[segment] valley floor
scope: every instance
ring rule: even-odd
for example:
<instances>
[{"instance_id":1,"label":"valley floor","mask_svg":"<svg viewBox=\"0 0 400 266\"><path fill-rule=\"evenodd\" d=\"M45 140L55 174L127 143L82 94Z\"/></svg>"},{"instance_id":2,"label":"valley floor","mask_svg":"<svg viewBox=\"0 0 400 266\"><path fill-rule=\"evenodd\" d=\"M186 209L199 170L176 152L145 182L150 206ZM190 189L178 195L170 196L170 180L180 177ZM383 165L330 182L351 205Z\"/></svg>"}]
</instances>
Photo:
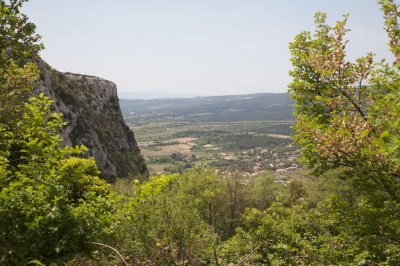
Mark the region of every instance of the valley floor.
<instances>
[{"instance_id":1,"label":"valley floor","mask_svg":"<svg viewBox=\"0 0 400 266\"><path fill-rule=\"evenodd\" d=\"M200 165L214 167L224 172L240 172L245 176L253 176L264 170L275 171L281 175L298 167L297 160L299 153L298 148L291 139L293 122L281 121L246 121L244 122L168 122L160 123L154 122L137 125L131 125L131 129L135 132L136 138L142 153L145 157L151 174L162 173L180 173L185 169Z\"/></svg>"}]
</instances>

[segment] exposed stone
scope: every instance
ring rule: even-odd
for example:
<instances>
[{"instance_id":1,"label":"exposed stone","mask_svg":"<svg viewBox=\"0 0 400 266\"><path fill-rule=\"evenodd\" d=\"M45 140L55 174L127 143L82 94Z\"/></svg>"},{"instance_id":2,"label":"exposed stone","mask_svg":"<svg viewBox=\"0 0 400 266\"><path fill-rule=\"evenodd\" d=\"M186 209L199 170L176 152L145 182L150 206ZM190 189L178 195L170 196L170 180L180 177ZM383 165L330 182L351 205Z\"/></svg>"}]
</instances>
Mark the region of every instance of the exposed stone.
<instances>
[{"instance_id":1,"label":"exposed stone","mask_svg":"<svg viewBox=\"0 0 400 266\"><path fill-rule=\"evenodd\" d=\"M116 85L112 82L96 77L85 75L58 72L50 67L41 60L38 64L41 71L41 78L39 84L38 92L43 92L55 101L54 106L54 111L64 113L64 120L68 123L61 133L64 139L64 144L70 146L84 144L89 150L85 156L94 157L101 171L101 176L108 180L112 180L116 177L129 178L146 178L148 175L148 171L135 139L133 133L124 122L120 108Z\"/></svg>"}]
</instances>

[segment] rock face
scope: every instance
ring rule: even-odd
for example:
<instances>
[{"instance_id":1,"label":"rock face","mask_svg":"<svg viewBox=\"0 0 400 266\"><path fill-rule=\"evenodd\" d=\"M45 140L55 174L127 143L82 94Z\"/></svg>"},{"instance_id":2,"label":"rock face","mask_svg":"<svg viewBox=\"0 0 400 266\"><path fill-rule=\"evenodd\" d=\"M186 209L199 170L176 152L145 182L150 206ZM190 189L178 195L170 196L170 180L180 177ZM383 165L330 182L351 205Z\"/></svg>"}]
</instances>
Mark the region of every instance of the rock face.
<instances>
[{"instance_id":1,"label":"rock face","mask_svg":"<svg viewBox=\"0 0 400 266\"><path fill-rule=\"evenodd\" d=\"M101 171L101 176L105 179L112 181L115 177L130 178L146 178L149 174L144 160L140 152L133 133L125 123L120 109L116 85L112 82L96 77L84 75L68 73L62 73L52 69L45 62L41 61L38 64L41 71L41 78L39 84L38 92L43 92L55 101L54 107L54 111L64 113L64 120L68 123L62 132L65 144L71 146L84 144L89 150L85 156L94 157Z\"/></svg>"}]
</instances>

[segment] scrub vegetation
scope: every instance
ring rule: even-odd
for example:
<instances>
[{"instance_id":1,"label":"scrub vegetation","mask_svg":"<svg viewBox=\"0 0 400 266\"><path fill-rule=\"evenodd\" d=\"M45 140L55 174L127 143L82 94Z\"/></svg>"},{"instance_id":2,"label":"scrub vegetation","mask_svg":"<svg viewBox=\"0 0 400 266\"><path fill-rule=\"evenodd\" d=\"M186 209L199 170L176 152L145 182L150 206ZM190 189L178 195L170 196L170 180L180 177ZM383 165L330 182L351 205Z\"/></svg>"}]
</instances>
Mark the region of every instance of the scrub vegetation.
<instances>
[{"instance_id":1,"label":"scrub vegetation","mask_svg":"<svg viewBox=\"0 0 400 266\"><path fill-rule=\"evenodd\" d=\"M316 31L299 33L290 45L292 61L290 92L295 102L294 145L289 138L279 137L290 131L288 123L277 123L279 130L269 122L244 123L242 128L253 127L248 133L230 124L209 124L204 128L187 128L188 124L168 124L174 131L168 136L156 126L141 129L159 133L160 141L148 144L147 148L162 149L165 140L198 144L192 151L208 153L203 149L221 147L223 153L237 151L234 142L244 153L225 156L246 156L236 161L253 166L252 155L274 147L290 153L290 146L301 150L300 159L302 166L289 170L283 168L260 171L255 175L245 175L241 169L226 169L201 163L173 173L153 175L147 180L119 179L111 185L100 179L95 160L79 157L86 147L63 147L59 131L64 124L61 114L51 112L51 100L43 94L31 98L39 76L35 61L42 46L34 25L19 11L25 0L0 1L0 264L5 265L400 265L400 88L400 27L398 23L399 9L392 0L380 1L395 62L391 64L384 62L375 63L371 53L353 62L346 61L345 50L346 17L333 26L326 25L326 14L317 13L315 17ZM167 160L184 162L185 154L177 152Z\"/></svg>"}]
</instances>

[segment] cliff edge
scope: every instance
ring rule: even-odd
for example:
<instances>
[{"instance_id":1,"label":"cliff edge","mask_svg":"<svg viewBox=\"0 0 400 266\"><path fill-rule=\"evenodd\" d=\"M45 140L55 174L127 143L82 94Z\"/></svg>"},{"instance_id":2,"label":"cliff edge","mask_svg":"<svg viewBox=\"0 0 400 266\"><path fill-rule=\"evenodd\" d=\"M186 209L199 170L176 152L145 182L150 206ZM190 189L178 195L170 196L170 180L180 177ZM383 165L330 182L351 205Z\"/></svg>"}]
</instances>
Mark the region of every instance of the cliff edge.
<instances>
[{"instance_id":1,"label":"cliff edge","mask_svg":"<svg viewBox=\"0 0 400 266\"><path fill-rule=\"evenodd\" d=\"M117 94L117 88L114 83L97 77L85 75L59 72L53 69L41 60L38 64L41 71L41 76L38 91L43 92L54 100L54 111L64 113L64 120L68 123L61 133L64 139L64 144L70 146L84 144L89 150L85 156L94 157L101 171L101 177L112 182L116 177L129 178L146 178L149 174L144 160L139 149L133 133L125 123L121 111Z\"/></svg>"}]
</instances>

